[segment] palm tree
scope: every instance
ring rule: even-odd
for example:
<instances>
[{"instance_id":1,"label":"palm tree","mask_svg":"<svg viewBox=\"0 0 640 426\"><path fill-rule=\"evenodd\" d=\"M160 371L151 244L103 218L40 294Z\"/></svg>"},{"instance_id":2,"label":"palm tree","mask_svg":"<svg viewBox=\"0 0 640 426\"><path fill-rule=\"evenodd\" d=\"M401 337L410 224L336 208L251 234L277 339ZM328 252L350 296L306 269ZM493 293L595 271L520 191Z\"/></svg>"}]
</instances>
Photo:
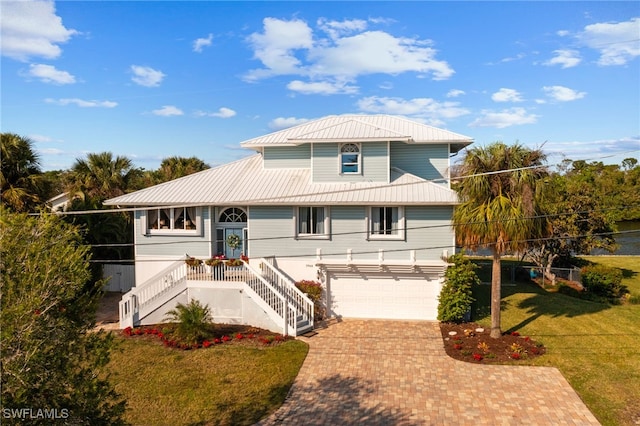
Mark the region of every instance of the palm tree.
<instances>
[{"instance_id":1,"label":"palm tree","mask_svg":"<svg viewBox=\"0 0 640 426\"><path fill-rule=\"evenodd\" d=\"M100 201L121 195L132 189L141 174L140 169L134 168L132 161L126 157L120 156L113 157L112 152L104 152L100 153L91 153L87 155L87 159L77 159L70 170L68 188L75 197L99 199Z\"/></svg>"},{"instance_id":2,"label":"palm tree","mask_svg":"<svg viewBox=\"0 0 640 426\"><path fill-rule=\"evenodd\" d=\"M163 159L158 170L154 173L157 183L161 183L182 177L190 174L208 169L210 167L201 160L196 157L188 157L190 158L174 156Z\"/></svg>"},{"instance_id":3,"label":"palm tree","mask_svg":"<svg viewBox=\"0 0 640 426\"><path fill-rule=\"evenodd\" d=\"M531 150L517 143L509 147L500 141L484 147L477 147L469 150L456 171L459 181L455 186L462 203L455 208L453 217L457 243L473 250L479 247L489 248L492 252L491 337L498 339L501 335L500 310L501 292L501 256L507 252L523 250L528 246L530 240L547 236L551 230L546 217L541 217L543 213L541 201L544 179L548 173L543 164L546 158L541 150Z\"/></svg>"},{"instance_id":4,"label":"palm tree","mask_svg":"<svg viewBox=\"0 0 640 426\"><path fill-rule=\"evenodd\" d=\"M89 153L86 159L77 159L67 175L67 189L72 200L69 210L73 211L94 210L103 209L103 200L121 195L137 188L138 180L142 173L140 169L134 168L132 161L126 157L120 156L114 157L111 152ZM128 212L122 213L75 215L66 218L72 223L86 229L85 242L92 245L93 258L99 260L111 260L130 259L132 255L132 215Z\"/></svg>"},{"instance_id":5,"label":"palm tree","mask_svg":"<svg viewBox=\"0 0 640 426\"><path fill-rule=\"evenodd\" d=\"M1 165L0 180L2 195L2 204L16 212L25 212L30 210L40 202L39 195L42 175L38 156L33 149L33 142L28 138L11 133L2 133L0 137L1 143Z\"/></svg>"}]
</instances>

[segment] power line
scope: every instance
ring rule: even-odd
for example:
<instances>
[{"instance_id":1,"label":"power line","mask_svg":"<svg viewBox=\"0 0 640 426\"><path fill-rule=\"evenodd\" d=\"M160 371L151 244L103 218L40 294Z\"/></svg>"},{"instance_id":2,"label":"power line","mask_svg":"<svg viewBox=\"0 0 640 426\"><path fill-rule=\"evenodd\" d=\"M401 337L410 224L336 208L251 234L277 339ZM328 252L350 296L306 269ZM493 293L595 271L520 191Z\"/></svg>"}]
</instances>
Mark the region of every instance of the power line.
<instances>
[{"instance_id":1,"label":"power line","mask_svg":"<svg viewBox=\"0 0 640 426\"><path fill-rule=\"evenodd\" d=\"M164 262L171 261L171 259L122 259L118 260L90 260L90 262L97 263L135 263ZM451 248L451 244L444 246L433 246L406 248L390 249L385 249L383 253L392 253L431 250L442 250ZM605 236L636 233L640 233L640 229L602 233L566 236L562 239L572 239L583 238L591 236ZM507 244L520 243L530 243L534 242L554 240L559 239L556 237L546 237L542 238L517 240L510 240L506 242ZM281 258L306 258L313 257L313 254L297 254L277 255ZM374 254L380 253L378 249L374 250L368 250L351 252L351 255ZM322 257L346 256L346 251L329 253L323 252ZM485 248L499 243L491 241L478 244L478 247Z\"/></svg>"},{"instance_id":2,"label":"power line","mask_svg":"<svg viewBox=\"0 0 640 426\"><path fill-rule=\"evenodd\" d=\"M339 193L392 188L421 184L428 182L434 183L439 182L447 182L451 180L456 180L487 175L491 175L538 168L548 168L554 166L559 166L562 164L553 164L551 165L541 165L487 172L470 175L419 181L396 184L387 183L364 187L314 192L314 195L329 195ZM68 211L56 212L56 214L65 215L79 215L144 211L156 208L178 208L187 206L192 207L200 207L211 206L209 201L204 203L186 203L169 205L119 208L100 210ZM270 201L285 202L288 200L303 196L310 195L309 194L299 194L252 199L249 203L265 203ZM600 158L606 158L615 155L595 157L590 159L580 160L583 161L590 161ZM42 215L40 211L29 215ZM247 204L240 201L236 201L235 204ZM623 153L638 152L639 150L634 150Z\"/></svg>"},{"instance_id":3,"label":"power line","mask_svg":"<svg viewBox=\"0 0 640 426\"><path fill-rule=\"evenodd\" d=\"M576 212L568 212L531 216L519 218L498 219L487 221L473 221L461 223L454 223L452 222L443 224L396 228L400 231L441 228L446 227L453 228L468 225L496 223L504 222L521 221L585 214L593 212L601 212L621 210L632 208L640 207L640 204L634 205L580 211ZM136 246L151 246L195 243L192 239L189 240L141 243L136 244L132 243L95 244L90 247L113 247ZM253 238L246 238L247 242L271 240L294 239L298 237L297 233L288 235ZM360 231L330 232L330 236L356 235L361 234L369 234L370 230L362 230ZM223 241L221 240L203 240L201 239L197 242L206 243L215 243ZM581 219L577 222L585 221L589 219Z\"/></svg>"},{"instance_id":4,"label":"power line","mask_svg":"<svg viewBox=\"0 0 640 426\"><path fill-rule=\"evenodd\" d=\"M406 227L398 228L398 231L416 230L421 229L452 228L469 225L495 223L530 220L544 218L560 217L564 216L579 215L594 212L592 211L601 212L620 210L624 210L629 208L640 207L640 205L634 205L630 206L626 206L585 211L569 212L541 215L519 218L499 219L488 221L475 221L460 223L451 223L410 227ZM93 244L88 246L93 248L112 247L137 247L166 245L187 244L194 244L194 239L189 240L142 243L121 243ZM244 239L247 243L259 241L267 241L289 239L295 239L299 236L293 233L289 235L273 236L257 238L250 238ZM369 234L370 230L362 230L358 231L338 232L330 232L332 237L337 236L350 235ZM209 244L223 242L223 240L198 239L197 243ZM588 219L579 219L578 222L590 220ZM552 239L558 237L551 237Z\"/></svg>"}]
</instances>

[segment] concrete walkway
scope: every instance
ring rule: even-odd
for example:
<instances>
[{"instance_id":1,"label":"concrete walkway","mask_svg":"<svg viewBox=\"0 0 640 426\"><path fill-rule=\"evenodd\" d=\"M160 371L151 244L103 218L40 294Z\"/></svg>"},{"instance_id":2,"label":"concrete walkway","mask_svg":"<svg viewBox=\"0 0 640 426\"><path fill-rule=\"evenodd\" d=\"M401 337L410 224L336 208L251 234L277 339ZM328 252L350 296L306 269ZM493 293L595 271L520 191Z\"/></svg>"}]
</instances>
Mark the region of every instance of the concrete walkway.
<instances>
[{"instance_id":1,"label":"concrete walkway","mask_svg":"<svg viewBox=\"0 0 640 426\"><path fill-rule=\"evenodd\" d=\"M444 351L438 324L434 322L422 322L345 320L319 330L317 335L304 340L310 345L309 353L283 406L259 425L486 425L595 425L599 423L557 369L548 367L479 365L452 360Z\"/></svg>"}]
</instances>

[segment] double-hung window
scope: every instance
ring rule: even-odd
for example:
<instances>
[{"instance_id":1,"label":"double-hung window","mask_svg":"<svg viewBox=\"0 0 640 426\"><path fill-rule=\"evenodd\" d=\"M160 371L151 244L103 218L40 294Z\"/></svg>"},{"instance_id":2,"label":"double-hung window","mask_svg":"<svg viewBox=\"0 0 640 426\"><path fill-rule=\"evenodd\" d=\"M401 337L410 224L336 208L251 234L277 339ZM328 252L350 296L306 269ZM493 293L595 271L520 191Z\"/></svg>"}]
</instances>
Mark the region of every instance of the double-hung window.
<instances>
[{"instance_id":1,"label":"double-hung window","mask_svg":"<svg viewBox=\"0 0 640 426\"><path fill-rule=\"evenodd\" d=\"M198 220L196 207L179 207L177 208L165 208L151 209L147 210L146 225L147 232L181 232L196 231Z\"/></svg>"},{"instance_id":2,"label":"double-hung window","mask_svg":"<svg viewBox=\"0 0 640 426\"><path fill-rule=\"evenodd\" d=\"M360 148L359 144L347 143L340 146L340 170L341 174L360 174L361 162Z\"/></svg>"},{"instance_id":3,"label":"double-hung window","mask_svg":"<svg viewBox=\"0 0 640 426\"><path fill-rule=\"evenodd\" d=\"M380 239L384 238L395 239L404 239L404 219L402 207L377 206L373 207L370 207L369 216L369 239Z\"/></svg>"},{"instance_id":4,"label":"double-hung window","mask_svg":"<svg viewBox=\"0 0 640 426\"><path fill-rule=\"evenodd\" d=\"M300 237L328 237L328 219L328 208L322 207L297 207L296 228L296 234Z\"/></svg>"}]
</instances>

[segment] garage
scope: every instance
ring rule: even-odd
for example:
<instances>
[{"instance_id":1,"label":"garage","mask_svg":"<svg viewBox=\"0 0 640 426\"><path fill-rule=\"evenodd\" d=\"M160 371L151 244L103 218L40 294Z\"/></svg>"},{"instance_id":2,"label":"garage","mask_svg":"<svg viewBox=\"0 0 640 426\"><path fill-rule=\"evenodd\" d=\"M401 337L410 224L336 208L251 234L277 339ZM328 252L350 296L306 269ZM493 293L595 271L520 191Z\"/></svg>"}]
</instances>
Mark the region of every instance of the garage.
<instances>
[{"instance_id":1,"label":"garage","mask_svg":"<svg viewBox=\"0 0 640 426\"><path fill-rule=\"evenodd\" d=\"M418 268L412 272L400 271L395 271L391 268L380 268L372 272L369 268L359 268L353 265L348 271L327 267L325 276L328 293L329 311L335 316L349 318L399 319L412 320L437 320L438 297L441 289L443 268Z\"/></svg>"}]
</instances>

